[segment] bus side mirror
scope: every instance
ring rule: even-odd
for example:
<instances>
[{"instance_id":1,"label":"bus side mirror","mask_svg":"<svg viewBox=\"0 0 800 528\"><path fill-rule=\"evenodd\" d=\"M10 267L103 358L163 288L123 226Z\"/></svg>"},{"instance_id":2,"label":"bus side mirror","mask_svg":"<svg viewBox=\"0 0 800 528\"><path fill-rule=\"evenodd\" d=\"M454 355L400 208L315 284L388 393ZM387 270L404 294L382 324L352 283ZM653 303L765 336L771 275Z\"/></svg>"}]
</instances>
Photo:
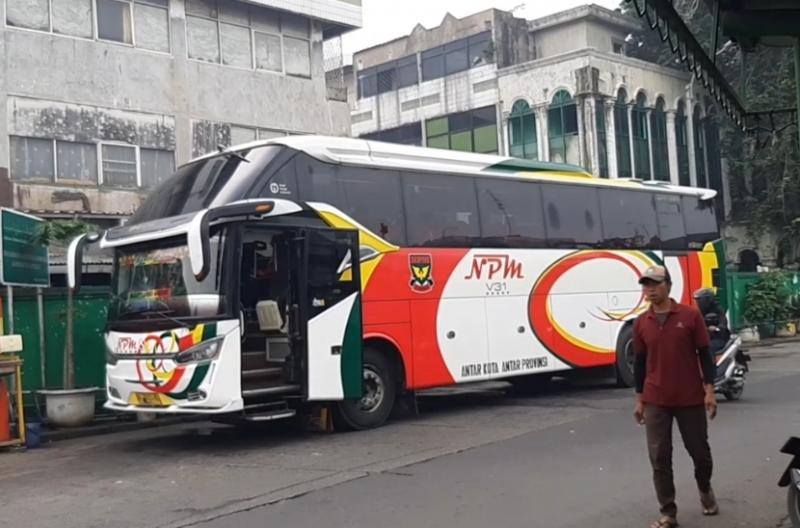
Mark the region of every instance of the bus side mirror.
<instances>
[{"instance_id":1,"label":"bus side mirror","mask_svg":"<svg viewBox=\"0 0 800 528\"><path fill-rule=\"evenodd\" d=\"M202 281L209 273L210 250L208 210L199 213L193 218L189 226L187 234L187 241L192 271L197 281Z\"/></svg>"},{"instance_id":2,"label":"bus side mirror","mask_svg":"<svg viewBox=\"0 0 800 528\"><path fill-rule=\"evenodd\" d=\"M77 292L80 288L82 263L83 259L83 252L86 245L97 242L101 236L99 233L87 233L74 238L70 243L68 250L68 284L69 288Z\"/></svg>"}]
</instances>

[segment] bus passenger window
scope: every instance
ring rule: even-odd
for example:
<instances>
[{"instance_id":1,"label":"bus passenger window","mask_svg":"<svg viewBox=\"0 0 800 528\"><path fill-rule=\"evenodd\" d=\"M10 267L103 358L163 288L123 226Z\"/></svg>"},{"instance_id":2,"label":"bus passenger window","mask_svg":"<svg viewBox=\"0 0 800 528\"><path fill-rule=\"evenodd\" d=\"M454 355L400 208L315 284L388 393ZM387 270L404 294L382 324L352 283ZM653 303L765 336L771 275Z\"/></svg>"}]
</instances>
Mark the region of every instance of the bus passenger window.
<instances>
[{"instance_id":1,"label":"bus passenger window","mask_svg":"<svg viewBox=\"0 0 800 528\"><path fill-rule=\"evenodd\" d=\"M684 196L682 200L684 220L686 227L689 249L701 249L707 243L719 239L719 230L713 200L702 200L697 197L691 196Z\"/></svg>"},{"instance_id":2,"label":"bus passenger window","mask_svg":"<svg viewBox=\"0 0 800 528\"><path fill-rule=\"evenodd\" d=\"M662 250L684 250L687 248L686 233L683 216L680 196L676 195L657 193L655 196L655 201L658 218Z\"/></svg>"},{"instance_id":3,"label":"bus passenger window","mask_svg":"<svg viewBox=\"0 0 800 528\"><path fill-rule=\"evenodd\" d=\"M403 216L399 176L397 171L325 164L316 160L309 160L301 158L298 162L298 180L300 187L300 195L303 200L323 202L338 208L377 235L394 244L403 245L405 241L405 224Z\"/></svg>"},{"instance_id":4,"label":"bus passenger window","mask_svg":"<svg viewBox=\"0 0 800 528\"><path fill-rule=\"evenodd\" d=\"M647 191L624 190L618 189L599 189L605 247L613 249L660 249L661 245L654 198L654 193Z\"/></svg>"},{"instance_id":5,"label":"bus passenger window","mask_svg":"<svg viewBox=\"0 0 800 528\"><path fill-rule=\"evenodd\" d=\"M598 201L596 188L588 186L578 186L555 184L543 184L542 189L545 212L545 221L547 230L548 246L556 248L591 247L602 247L603 241Z\"/></svg>"},{"instance_id":6,"label":"bus passenger window","mask_svg":"<svg viewBox=\"0 0 800 528\"><path fill-rule=\"evenodd\" d=\"M533 182L504 180L499 178L486 178L477 181L478 197L481 220L481 245L487 247L541 247L545 246L544 214L542 210L539 183Z\"/></svg>"},{"instance_id":7,"label":"bus passenger window","mask_svg":"<svg viewBox=\"0 0 800 528\"><path fill-rule=\"evenodd\" d=\"M479 224L474 182L471 178L430 174L418 174L408 173L403 176L403 191L405 202L409 245L450 247L473 243L475 238L479 236Z\"/></svg>"}]
</instances>

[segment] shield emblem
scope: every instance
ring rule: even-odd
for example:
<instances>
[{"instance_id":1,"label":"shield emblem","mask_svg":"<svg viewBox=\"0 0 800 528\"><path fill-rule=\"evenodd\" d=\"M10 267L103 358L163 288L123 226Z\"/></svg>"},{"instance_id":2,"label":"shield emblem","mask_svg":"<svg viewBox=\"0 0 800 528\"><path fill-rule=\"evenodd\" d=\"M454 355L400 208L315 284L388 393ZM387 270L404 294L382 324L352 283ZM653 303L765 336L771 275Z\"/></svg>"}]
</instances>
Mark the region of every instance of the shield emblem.
<instances>
[{"instance_id":1,"label":"shield emblem","mask_svg":"<svg viewBox=\"0 0 800 528\"><path fill-rule=\"evenodd\" d=\"M413 291L417 293L426 293L432 290L434 283L432 273L432 256L426 254L422 255L418 254L414 255L409 255L409 264L411 276L410 286Z\"/></svg>"}]
</instances>

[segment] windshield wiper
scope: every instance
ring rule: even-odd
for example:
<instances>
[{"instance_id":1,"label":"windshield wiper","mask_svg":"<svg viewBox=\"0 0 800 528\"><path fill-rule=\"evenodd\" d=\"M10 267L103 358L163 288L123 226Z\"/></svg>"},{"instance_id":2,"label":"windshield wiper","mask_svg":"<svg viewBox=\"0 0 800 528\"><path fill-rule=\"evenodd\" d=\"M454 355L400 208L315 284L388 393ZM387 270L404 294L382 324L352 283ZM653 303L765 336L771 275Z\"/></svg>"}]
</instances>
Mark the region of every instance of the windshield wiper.
<instances>
[{"instance_id":1,"label":"windshield wiper","mask_svg":"<svg viewBox=\"0 0 800 528\"><path fill-rule=\"evenodd\" d=\"M227 157L233 157L245 162L250 163L248 159L238 152L230 150L229 148L224 146L220 144L217 147L219 152L223 155Z\"/></svg>"}]
</instances>

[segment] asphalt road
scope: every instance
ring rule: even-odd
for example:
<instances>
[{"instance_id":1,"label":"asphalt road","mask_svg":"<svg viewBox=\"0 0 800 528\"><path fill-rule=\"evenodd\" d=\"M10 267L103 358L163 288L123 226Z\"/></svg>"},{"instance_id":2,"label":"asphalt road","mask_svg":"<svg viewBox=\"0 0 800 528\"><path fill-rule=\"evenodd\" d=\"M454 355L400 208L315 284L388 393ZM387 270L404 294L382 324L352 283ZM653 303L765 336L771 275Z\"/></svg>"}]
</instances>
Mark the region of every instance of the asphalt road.
<instances>
[{"instance_id":1,"label":"asphalt road","mask_svg":"<svg viewBox=\"0 0 800 528\"><path fill-rule=\"evenodd\" d=\"M45 448L21 453L0 453L0 527L21 527L258 527L271 526L345 528L378 527L629 527L647 526L657 515L642 429L632 422L632 392L601 383L579 384L562 383L533 397L509 397L497 386L484 386L462 391L440 391L421 399L421 416L396 420L378 430L345 434L313 434L278 425L254 430L186 425L59 442ZM723 513L717 518L702 518L692 478L691 462L677 439L675 452L681 526L773 528L786 522L785 493L775 485L787 459L777 451L789 434L800 434L800 344L790 343L753 351L754 361L742 402L721 402L720 414L711 426L711 441L716 463L714 483Z\"/></svg>"}]
</instances>

